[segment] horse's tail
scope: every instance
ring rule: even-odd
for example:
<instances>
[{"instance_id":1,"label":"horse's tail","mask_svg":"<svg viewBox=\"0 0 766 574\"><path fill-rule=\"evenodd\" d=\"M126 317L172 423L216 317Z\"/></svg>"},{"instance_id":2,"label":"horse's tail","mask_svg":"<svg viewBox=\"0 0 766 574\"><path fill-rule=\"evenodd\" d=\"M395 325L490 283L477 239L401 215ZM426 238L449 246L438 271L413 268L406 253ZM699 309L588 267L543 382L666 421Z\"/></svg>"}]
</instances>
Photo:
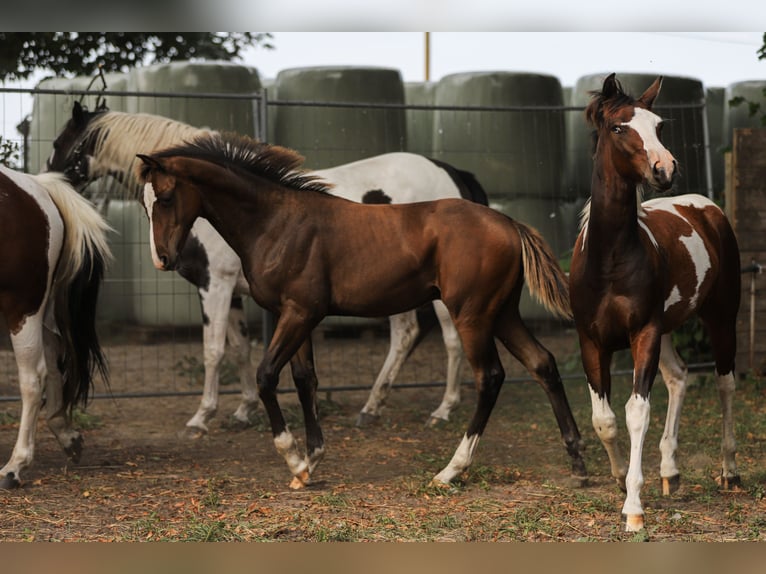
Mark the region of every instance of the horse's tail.
<instances>
[{"instance_id":1,"label":"horse's tail","mask_svg":"<svg viewBox=\"0 0 766 574\"><path fill-rule=\"evenodd\" d=\"M527 285L532 295L551 312L565 319L573 319L569 297L568 279L558 263L550 247L537 230L518 221L512 220L520 236L522 249L523 270Z\"/></svg>"},{"instance_id":2,"label":"horse's tail","mask_svg":"<svg viewBox=\"0 0 766 574\"><path fill-rule=\"evenodd\" d=\"M79 404L86 404L96 370L108 386L108 368L96 334L95 323L97 300L106 262L112 257L105 236L111 229L91 204L74 190L60 174L45 173L36 176L48 191L64 222L65 237L54 280L54 298L56 326L61 337L63 347L58 366L63 376L64 385L63 398L65 407L70 409Z\"/></svg>"},{"instance_id":3,"label":"horse's tail","mask_svg":"<svg viewBox=\"0 0 766 574\"><path fill-rule=\"evenodd\" d=\"M486 192L473 173L468 171L462 170L440 160L429 158L433 163L446 171L454 182L459 191L462 198L484 205L488 205L489 201Z\"/></svg>"}]
</instances>

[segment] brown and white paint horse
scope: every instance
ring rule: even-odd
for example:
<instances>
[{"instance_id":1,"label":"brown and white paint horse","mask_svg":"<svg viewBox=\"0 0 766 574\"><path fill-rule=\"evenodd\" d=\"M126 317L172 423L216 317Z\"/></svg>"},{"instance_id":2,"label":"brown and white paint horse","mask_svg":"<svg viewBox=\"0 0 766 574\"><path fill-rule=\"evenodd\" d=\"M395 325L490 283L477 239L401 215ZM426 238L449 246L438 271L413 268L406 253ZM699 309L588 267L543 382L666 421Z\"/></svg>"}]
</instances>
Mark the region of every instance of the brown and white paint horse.
<instances>
[{"instance_id":1,"label":"brown and white paint horse","mask_svg":"<svg viewBox=\"0 0 766 574\"><path fill-rule=\"evenodd\" d=\"M259 395L271 422L275 445L294 475L293 488L307 484L325 449L316 411L316 379L310 333L326 315L383 316L406 312L434 299L442 299L459 333L479 391L476 411L453 458L434 480L446 484L470 465L505 378L495 342L496 337L523 364L548 394L577 477L586 476L579 435L553 356L530 334L519 314L519 301L524 284L553 312L569 317L566 279L548 245L535 230L488 207L460 199L392 205L365 205L328 194L328 185L297 169L303 160L296 152L230 134L199 136L193 142L144 156L141 172L153 259L158 269L171 270L177 266L187 237L196 219L204 216L239 256L255 302L277 315L276 330L256 373ZM306 426L306 454L302 455L278 405L276 392L280 371L290 361Z\"/></svg>"},{"instance_id":2,"label":"brown and white paint horse","mask_svg":"<svg viewBox=\"0 0 766 574\"><path fill-rule=\"evenodd\" d=\"M95 209L72 188L60 174L27 175L0 166L0 309L9 330L18 370L22 407L18 436L11 458L0 470L0 488L8 489L20 486L22 473L33 461L38 415L45 398L48 425L67 455L76 462L80 458L83 442L81 434L71 426L71 408L86 402L93 377L97 370L107 383L107 370L95 330L96 303L105 261L111 256L105 239L108 227Z\"/></svg>"},{"instance_id":3,"label":"brown and white paint horse","mask_svg":"<svg viewBox=\"0 0 766 574\"><path fill-rule=\"evenodd\" d=\"M639 493L644 482L641 465L644 438L649 424L649 396L658 367L669 392L669 401L665 429L660 443L662 491L666 496L679 487L679 470L675 460L680 412L685 390L687 368L673 348L669 334L696 313L703 322L712 343L723 414L722 485L729 488L738 482L732 412L734 386L735 327L740 295L740 264L737 240L724 214L713 202L702 196L692 194L640 202L639 187L644 184L662 192L670 189L678 172L677 160L660 142L662 119L651 110L663 80L660 76L637 100L624 93L613 74L607 77L586 110L586 118L597 130L591 196L574 249L570 275L570 298L581 347L582 361L592 395L592 423L609 456L613 476L628 493L622 509L628 531L642 530L645 520ZM630 347L634 363L633 391L626 405L626 422L630 437L630 457L627 466L617 443L617 426L610 405L610 363L614 351Z\"/></svg>"},{"instance_id":4,"label":"brown and white paint horse","mask_svg":"<svg viewBox=\"0 0 766 574\"><path fill-rule=\"evenodd\" d=\"M204 390L198 409L186 424L186 435L196 437L205 434L218 406L219 370L227 340L234 353L242 385L242 400L231 417L239 425L248 425L258 403L257 389L250 368L250 346L242 301L249 291L239 258L207 221L199 219L194 225L176 271L198 289L203 314ZM88 111L75 101L71 117L54 142L47 166L50 170L64 172L74 186L80 189L109 174L124 184L133 198L141 199L142 189L135 179L132 167L137 154L178 144L209 131L161 116L110 111L102 101L94 111ZM313 172L315 176L333 184L330 193L361 203L384 202L399 203L461 197L486 205L488 201L485 192L473 174L415 153L392 152ZM389 351L358 418L358 425L368 425L379 418L391 388L403 364L425 333L414 310L390 316L390 344ZM430 415L429 424L445 421L459 403L463 355L459 337L442 302L434 301L433 306L441 328L447 357L446 386L442 401ZM102 189L97 189L100 201L105 201ZM108 180L102 179L102 187L107 187Z\"/></svg>"}]
</instances>

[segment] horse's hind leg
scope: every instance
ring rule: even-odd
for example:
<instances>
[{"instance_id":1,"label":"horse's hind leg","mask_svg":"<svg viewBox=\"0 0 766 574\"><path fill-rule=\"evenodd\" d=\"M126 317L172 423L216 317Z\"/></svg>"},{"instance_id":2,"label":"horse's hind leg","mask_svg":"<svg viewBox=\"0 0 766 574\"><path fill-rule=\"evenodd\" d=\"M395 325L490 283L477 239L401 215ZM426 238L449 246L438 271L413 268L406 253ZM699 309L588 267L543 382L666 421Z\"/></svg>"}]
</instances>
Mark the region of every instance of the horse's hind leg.
<instances>
[{"instance_id":1,"label":"horse's hind leg","mask_svg":"<svg viewBox=\"0 0 766 574\"><path fill-rule=\"evenodd\" d=\"M254 376L254 370L250 363L250 354L251 350L249 336L242 298L238 295L232 298L226 338L233 353L236 358L241 387L241 400L232 417L236 424L245 427L250 426L259 404L257 387Z\"/></svg>"},{"instance_id":2,"label":"horse's hind leg","mask_svg":"<svg viewBox=\"0 0 766 574\"><path fill-rule=\"evenodd\" d=\"M54 435L67 456L75 463L79 462L83 448L83 438L80 432L72 427L71 415L69 409L64 405L63 392L63 380L61 372L56 368L52 368L47 374L47 380L45 394L45 405L47 425ZM58 360L61 355L61 340L59 335L45 329L44 332L46 365L54 366L58 364Z\"/></svg>"},{"instance_id":3,"label":"horse's hind leg","mask_svg":"<svg viewBox=\"0 0 766 574\"><path fill-rule=\"evenodd\" d=\"M572 478L583 486L588 476L582 454L584 447L579 430L573 416L554 357L531 333L521 319L517 312L512 311L499 320L496 335L508 350L528 371L544 390L552 407L568 454L572 463Z\"/></svg>"},{"instance_id":4,"label":"horse's hind leg","mask_svg":"<svg viewBox=\"0 0 766 574\"><path fill-rule=\"evenodd\" d=\"M482 330L480 324L475 324L471 327L465 327L461 330L460 326L456 325L461 332L466 356L473 369L478 393L478 398L476 410L463 438L448 465L434 477L433 483L446 485L469 467L473 459L477 445L491 414L504 381L505 375L491 332L488 328Z\"/></svg>"},{"instance_id":5,"label":"horse's hind leg","mask_svg":"<svg viewBox=\"0 0 766 574\"><path fill-rule=\"evenodd\" d=\"M711 341L715 361L716 379L722 411L722 441L721 445L722 459L722 468L719 481L722 489L727 490L739 488L741 484L741 479L738 473L736 462L736 442L734 430L733 405L734 395L736 385L734 373L734 359L736 352L736 341L735 322L734 318L721 324L723 317L713 314L714 319L710 320L706 315L702 315Z\"/></svg>"},{"instance_id":6,"label":"horse's hind leg","mask_svg":"<svg viewBox=\"0 0 766 574\"><path fill-rule=\"evenodd\" d=\"M660 443L661 461L660 472L662 487L662 494L666 496L678 490L680 483L680 474L676 462L676 453L678 442L679 421L686 389L687 369L685 364L676 351L672 343L671 334L662 335L660 346L659 368L668 391L668 403L666 419L664 430Z\"/></svg>"},{"instance_id":7,"label":"horse's hind leg","mask_svg":"<svg viewBox=\"0 0 766 574\"><path fill-rule=\"evenodd\" d=\"M10 336L18 368L20 392L22 401L22 410L20 424L16 442L10 459L0 471L0 489L8 489L19 487L21 483L20 473L30 465L34 457L35 442L37 423L42 401L42 394L45 383L47 371L43 349L43 328L40 312L36 315L27 317L21 331Z\"/></svg>"},{"instance_id":8,"label":"horse's hind leg","mask_svg":"<svg viewBox=\"0 0 766 574\"><path fill-rule=\"evenodd\" d=\"M356 421L357 426L366 426L375 421L380 417L381 410L389 394L393 382L417 339L419 327L415 310L390 316L390 344L388 354L372 388L369 396Z\"/></svg>"},{"instance_id":9,"label":"horse's hind leg","mask_svg":"<svg viewBox=\"0 0 766 574\"><path fill-rule=\"evenodd\" d=\"M429 425L433 425L442 420L447 421L451 412L460 403L460 375L462 366L463 354L462 346L458 332L454 325L444 304L439 300L434 300L434 309L439 320L447 356L447 375L445 393L441 403L436 410L432 412L429 421Z\"/></svg>"}]
</instances>

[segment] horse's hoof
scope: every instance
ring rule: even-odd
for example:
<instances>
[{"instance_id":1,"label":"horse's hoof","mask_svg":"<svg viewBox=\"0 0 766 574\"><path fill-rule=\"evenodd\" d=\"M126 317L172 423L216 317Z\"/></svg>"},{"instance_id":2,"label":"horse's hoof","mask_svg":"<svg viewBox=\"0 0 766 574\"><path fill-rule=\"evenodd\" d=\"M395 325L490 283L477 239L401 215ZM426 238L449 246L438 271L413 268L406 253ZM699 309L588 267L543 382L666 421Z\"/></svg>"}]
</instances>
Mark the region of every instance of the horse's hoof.
<instances>
[{"instance_id":1,"label":"horse's hoof","mask_svg":"<svg viewBox=\"0 0 766 574\"><path fill-rule=\"evenodd\" d=\"M179 433L180 438L190 440L197 440L207 435L208 431L200 427L192 426L187 426L181 431Z\"/></svg>"},{"instance_id":2,"label":"horse's hoof","mask_svg":"<svg viewBox=\"0 0 766 574\"><path fill-rule=\"evenodd\" d=\"M433 487L441 489L447 489L451 487L451 485L449 482L445 482L442 480L436 477L434 477L431 481L429 485L431 487Z\"/></svg>"},{"instance_id":3,"label":"horse's hoof","mask_svg":"<svg viewBox=\"0 0 766 574\"><path fill-rule=\"evenodd\" d=\"M741 479L739 475L729 477L725 477L722 473L716 480L716 481L721 491L741 492L743 490L742 485Z\"/></svg>"},{"instance_id":4,"label":"horse's hoof","mask_svg":"<svg viewBox=\"0 0 766 574\"><path fill-rule=\"evenodd\" d=\"M446 419L436 417L432 415L429 418L426 422L425 426L429 428L435 428L447 422Z\"/></svg>"},{"instance_id":5,"label":"horse's hoof","mask_svg":"<svg viewBox=\"0 0 766 574\"><path fill-rule=\"evenodd\" d=\"M570 488L583 488L588 486L589 482L589 477L587 476L578 475L572 474L567 481Z\"/></svg>"},{"instance_id":6,"label":"horse's hoof","mask_svg":"<svg viewBox=\"0 0 766 574\"><path fill-rule=\"evenodd\" d=\"M77 437L73 439L68 447L63 450L67 456L72 462L76 464L80 461L83 449L84 441L82 435L78 435Z\"/></svg>"},{"instance_id":7,"label":"horse's hoof","mask_svg":"<svg viewBox=\"0 0 766 574\"><path fill-rule=\"evenodd\" d=\"M623 514L622 518L625 523L625 532L638 532L644 529L644 514L635 514L627 515Z\"/></svg>"},{"instance_id":8,"label":"horse's hoof","mask_svg":"<svg viewBox=\"0 0 766 574\"><path fill-rule=\"evenodd\" d=\"M21 484L13 472L8 472L0 481L0 489L5 490L12 490L20 488Z\"/></svg>"},{"instance_id":9,"label":"horse's hoof","mask_svg":"<svg viewBox=\"0 0 766 574\"><path fill-rule=\"evenodd\" d=\"M661 477L662 487L662 496L669 496L674 493L678 491L680 486L680 476L679 474L669 477Z\"/></svg>"},{"instance_id":10,"label":"horse's hoof","mask_svg":"<svg viewBox=\"0 0 766 574\"><path fill-rule=\"evenodd\" d=\"M232 415L226 421L222 423L222 427L229 431L233 431L237 432L246 430L253 427L253 423L249 420L242 420Z\"/></svg>"},{"instance_id":11,"label":"horse's hoof","mask_svg":"<svg viewBox=\"0 0 766 574\"><path fill-rule=\"evenodd\" d=\"M293 477L289 487L294 490L298 490L303 488L310 484L310 476L308 470L304 470L304 471Z\"/></svg>"},{"instance_id":12,"label":"horse's hoof","mask_svg":"<svg viewBox=\"0 0 766 574\"><path fill-rule=\"evenodd\" d=\"M380 416L362 411L359 414L356 421L356 427L366 427L371 426L379 421Z\"/></svg>"}]
</instances>

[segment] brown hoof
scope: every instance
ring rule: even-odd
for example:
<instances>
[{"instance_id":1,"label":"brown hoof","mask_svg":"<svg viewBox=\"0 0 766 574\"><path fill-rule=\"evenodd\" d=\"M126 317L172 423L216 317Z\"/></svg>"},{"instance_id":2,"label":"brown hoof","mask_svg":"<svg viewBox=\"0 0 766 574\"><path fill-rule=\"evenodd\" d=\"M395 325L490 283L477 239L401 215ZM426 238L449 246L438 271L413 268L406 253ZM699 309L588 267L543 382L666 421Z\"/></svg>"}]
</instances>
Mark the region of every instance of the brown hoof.
<instances>
[{"instance_id":1,"label":"brown hoof","mask_svg":"<svg viewBox=\"0 0 766 574\"><path fill-rule=\"evenodd\" d=\"M661 477L662 487L662 496L669 496L674 493L677 492L680 486L680 475L676 475L669 477Z\"/></svg>"},{"instance_id":2,"label":"brown hoof","mask_svg":"<svg viewBox=\"0 0 766 574\"><path fill-rule=\"evenodd\" d=\"M644 516L641 514L634 514L630 515L622 515L625 523L625 532L638 532L644 529Z\"/></svg>"},{"instance_id":3,"label":"brown hoof","mask_svg":"<svg viewBox=\"0 0 766 574\"><path fill-rule=\"evenodd\" d=\"M310 482L310 478L308 470L304 470L304 471L294 477L289 486L292 490L298 490L303 488L307 486Z\"/></svg>"}]
</instances>

